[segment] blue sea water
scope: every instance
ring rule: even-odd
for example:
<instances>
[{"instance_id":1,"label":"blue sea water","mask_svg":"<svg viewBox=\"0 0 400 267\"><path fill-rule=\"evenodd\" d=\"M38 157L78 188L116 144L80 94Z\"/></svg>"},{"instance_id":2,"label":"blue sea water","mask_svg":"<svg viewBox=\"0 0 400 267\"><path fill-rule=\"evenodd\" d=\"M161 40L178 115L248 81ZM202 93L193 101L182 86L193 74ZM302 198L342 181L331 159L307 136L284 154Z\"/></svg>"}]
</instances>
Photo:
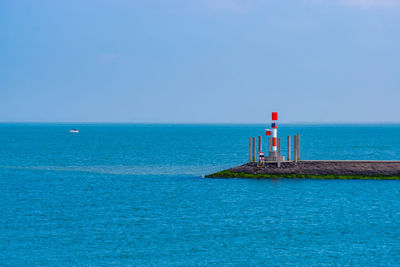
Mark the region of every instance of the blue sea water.
<instances>
[{"instance_id":1,"label":"blue sea water","mask_svg":"<svg viewBox=\"0 0 400 267\"><path fill-rule=\"evenodd\" d=\"M264 265L329 266L333 265L400 266L400 181L284 179L206 179L204 175L247 162L248 136L264 135L264 125L161 125L139 124L0 124L0 264L5 266L80 265L184 266L203 265L211 266L238 265L243 266ZM279 125L280 136L301 134L303 159L357 159L400 160L400 125ZM67 132L72 128L78 128L80 133L74 134Z\"/></svg>"}]
</instances>

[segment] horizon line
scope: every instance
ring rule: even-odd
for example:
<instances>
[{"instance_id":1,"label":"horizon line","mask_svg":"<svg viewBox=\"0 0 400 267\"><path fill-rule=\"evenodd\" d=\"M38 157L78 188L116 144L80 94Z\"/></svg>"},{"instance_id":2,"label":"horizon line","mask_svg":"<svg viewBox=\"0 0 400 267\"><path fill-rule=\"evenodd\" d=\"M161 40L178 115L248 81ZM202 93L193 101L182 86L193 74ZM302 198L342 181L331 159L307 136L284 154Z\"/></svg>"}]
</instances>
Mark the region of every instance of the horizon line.
<instances>
[{"instance_id":1,"label":"horizon line","mask_svg":"<svg viewBox=\"0 0 400 267\"><path fill-rule=\"evenodd\" d=\"M97 121L80 121L82 122L76 121L0 121L0 124L8 124L6 123L15 124L30 124L28 123L35 124L187 124L185 125L192 124L221 124L240 125L244 125L265 124L265 122L149 122L140 122L118 121L105 121L101 122ZM289 121L279 122L277 123L281 124L400 124L400 121L339 121Z\"/></svg>"}]
</instances>

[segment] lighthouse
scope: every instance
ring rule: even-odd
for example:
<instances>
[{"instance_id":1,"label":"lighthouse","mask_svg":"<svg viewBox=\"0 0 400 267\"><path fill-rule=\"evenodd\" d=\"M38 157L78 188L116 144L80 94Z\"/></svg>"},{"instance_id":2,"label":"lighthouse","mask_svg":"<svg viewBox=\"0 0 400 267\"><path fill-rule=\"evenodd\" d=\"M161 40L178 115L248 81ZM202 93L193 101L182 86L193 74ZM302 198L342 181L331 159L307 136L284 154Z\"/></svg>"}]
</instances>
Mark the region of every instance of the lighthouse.
<instances>
[{"instance_id":1,"label":"lighthouse","mask_svg":"<svg viewBox=\"0 0 400 267\"><path fill-rule=\"evenodd\" d=\"M276 122L278 119L278 113L276 112L272 112L272 119L273 123L271 125L272 131L271 129L272 135L272 151L275 152L277 151L277 126Z\"/></svg>"},{"instance_id":2,"label":"lighthouse","mask_svg":"<svg viewBox=\"0 0 400 267\"><path fill-rule=\"evenodd\" d=\"M268 156L266 159L266 161L277 161L278 159L278 131L277 124L278 116L278 112L272 112L272 119L271 130L267 129L266 134L267 135L272 136L272 146ZM285 160L283 156L279 156L281 157L281 161L283 161Z\"/></svg>"}]
</instances>

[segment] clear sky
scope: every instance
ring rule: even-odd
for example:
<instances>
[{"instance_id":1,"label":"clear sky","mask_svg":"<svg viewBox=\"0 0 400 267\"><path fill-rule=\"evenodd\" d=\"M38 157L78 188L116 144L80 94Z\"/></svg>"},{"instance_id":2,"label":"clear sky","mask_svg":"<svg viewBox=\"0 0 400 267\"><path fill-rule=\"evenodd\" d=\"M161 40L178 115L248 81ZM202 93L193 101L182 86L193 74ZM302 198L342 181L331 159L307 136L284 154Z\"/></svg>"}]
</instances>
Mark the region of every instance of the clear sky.
<instances>
[{"instance_id":1,"label":"clear sky","mask_svg":"<svg viewBox=\"0 0 400 267\"><path fill-rule=\"evenodd\" d=\"M0 121L77 122L159 122L163 123L200 122L254 123L269 120L271 111L279 111L281 122L400 122L400 0L294 0L290 1L248 0L68 0L0 0Z\"/></svg>"}]
</instances>

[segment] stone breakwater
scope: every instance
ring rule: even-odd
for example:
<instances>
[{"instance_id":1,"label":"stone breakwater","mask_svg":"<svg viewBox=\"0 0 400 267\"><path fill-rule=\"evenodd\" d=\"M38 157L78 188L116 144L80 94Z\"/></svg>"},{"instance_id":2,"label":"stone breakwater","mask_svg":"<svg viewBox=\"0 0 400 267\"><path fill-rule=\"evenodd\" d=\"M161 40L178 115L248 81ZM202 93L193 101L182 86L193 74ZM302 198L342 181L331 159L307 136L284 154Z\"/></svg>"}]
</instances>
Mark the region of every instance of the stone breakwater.
<instances>
[{"instance_id":1,"label":"stone breakwater","mask_svg":"<svg viewBox=\"0 0 400 267\"><path fill-rule=\"evenodd\" d=\"M205 177L214 178L309 178L332 179L389 179L400 180L400 161L359 161L355 160L337 161L331 161L318 160L314 161L284 162L282 162L280 167L278 167L276 162L265 162L263 167L258 167L256 163L248 163L222 171L208 175Z\"/></svg>"}]
</instances>

